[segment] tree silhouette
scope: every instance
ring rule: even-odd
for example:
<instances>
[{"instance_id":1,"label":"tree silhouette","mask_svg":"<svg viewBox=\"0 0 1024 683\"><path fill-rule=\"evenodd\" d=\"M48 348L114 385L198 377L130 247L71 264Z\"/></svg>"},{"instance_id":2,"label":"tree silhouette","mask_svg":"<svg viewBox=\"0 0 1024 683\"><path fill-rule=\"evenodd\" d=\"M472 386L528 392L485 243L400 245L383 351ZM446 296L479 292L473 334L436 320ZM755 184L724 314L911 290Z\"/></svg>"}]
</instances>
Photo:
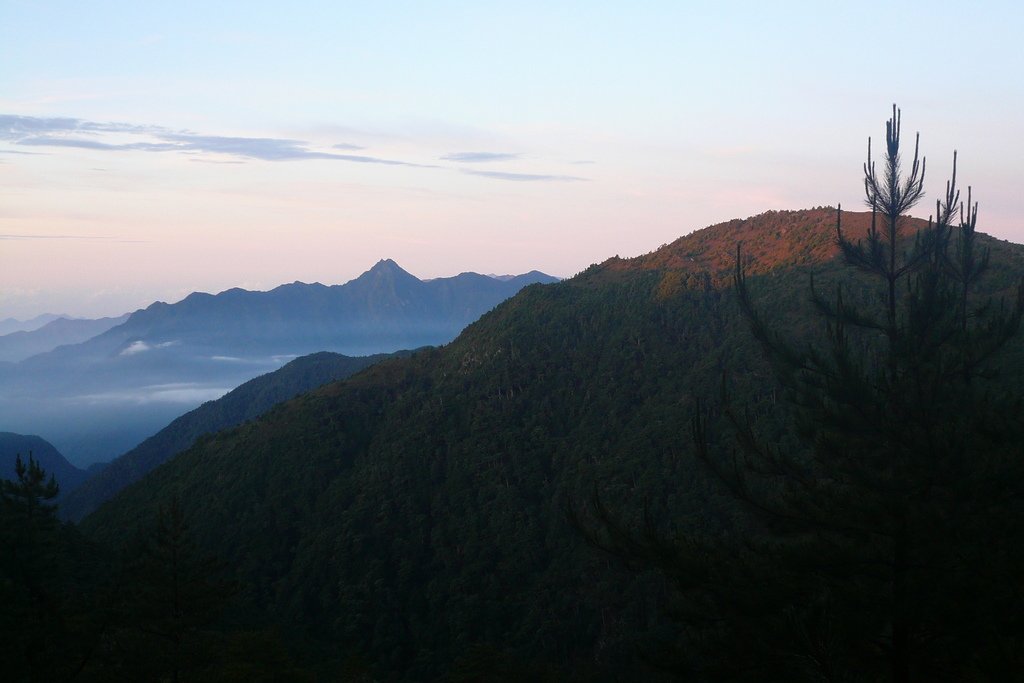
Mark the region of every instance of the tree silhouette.
<instances>
[{"instance_id":1,"label":"tree silhouette","mask_svg":"<svg viewBox=\"0 0 1024 683\"><path fill-rule=\"evenodd\" d=\"M1006 521L1019 518L1020 504L1010 484L1022 475L1018 401L990 383L995 356L1017 330L1021 315L1021 290L1009 312L984 303L972 309L972 290L986 269L989 257L976 247L977 204L961 203L956 185L956 164L928 227L912 237L905 234L905 213L922 198L925 166L916 146L908 174L900 167L901 117L895 105L886 129L886 153L881 174L869 154L864 167L866 200L873 219L865 240L849 240L837 215L837 241L846 262L882 286L874 304L853 305L841 287L832 301L814 293L813 299L826 325L826 343L803 350L773 334L753 306L742 267L738 261L736 282L742 307L797 406L797 429L807 447L806 453L777 449L756 440L746 422L734 416L741 439L743 465L717 471L739 498L757 510L777 538L813 551L807 558L787 551L789 567L825 578L824 590L842 622L863 621L862 631L846 634L846 660L872 655L895 681L962 679L994 666L1003 673L1016 665L992 643L1017 632L1016 617L1005 609L1023 606L1011 597L1015 571L1024 556L1014 549L1000 555L992 545L1008 541ZM700 424L695 428L705 461L713 462Z\"/></svg>"},{"instance_id":2,"label":"tree silhouette","mask_svg":"<svg viewBox=\"0 0 1024 683\"><path fill-rule=\"evenodd\" d=\"M925 167L916 143L908 172L901 162L901 115L895 106L886 127L886 152L879 171L869 148L863 185L873 221L864 239L854 240L844 233L837 210L836 241L851 271L832 297L824 297L811 282L811 297L824 328L821 343L809 345L776 333L754 304L738 246L735 283L740 304L790 400L792 428L773 439L764 439L742 409L723 390L723 407L735 429L728 436L711 433L706 413L695 417L692 428L697 453L734 501L718 514L729 521L724 532L697 521L668 536L650 522L638 535L595 500L592 509L599 523L586 531L592 542L638 564L660 567L677 589L674 611L683 626L670 664L699 680L826 680L830 681L1007 680L1021 677L1024 601L1019 578L1024 567L1024 507L1016 488L1024 473L1019 398L994 379L1000 352L1019 326L1024 298L1020 286L1010 308L977 301L975 286L986 271L988 257L976 242L977 204L960 202L955 169L926 229L908 236L906 213L922 199Z\"/></svg>"},{"instance_id":3,"label":"tree silhouette","mask_svg":"<svg viewBox=\"0 0 1024 683\"><path fill-rule=\"evenodd\" d=\"M3 656L6 672L16 680L49 680L61 669L54 659L61 649L66 637L62 609L62 567L55 505L50 502L58 495L58 487L53 477L49 477L30 452L26 463L18 454L15 468L16 480L0 480L0 605L0 652Z\"/></svg>"}]
</instances>

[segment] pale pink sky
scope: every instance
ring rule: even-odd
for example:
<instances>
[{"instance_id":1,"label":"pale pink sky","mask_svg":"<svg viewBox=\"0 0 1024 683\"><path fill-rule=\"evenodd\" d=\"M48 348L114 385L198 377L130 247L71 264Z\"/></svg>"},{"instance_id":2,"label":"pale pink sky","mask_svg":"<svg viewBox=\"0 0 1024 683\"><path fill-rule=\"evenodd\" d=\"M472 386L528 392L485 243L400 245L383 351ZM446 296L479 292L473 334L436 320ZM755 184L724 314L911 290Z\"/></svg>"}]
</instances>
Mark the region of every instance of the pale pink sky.
<instances>
[{"instance_id":1,"label":"pale pink sky","mask_svg":"<svg viewBox=\"0 0 1024 683\"><path fill-rule=\"evenodd\" d=\"M272 3L63 3L8 2L0 14L0 319L54 312L90 316L120 314L159 299L174 301L195 290L216 291L235 286L264 289L293 280L343 283L387 257L424 279L466 271L514 273L535 269L566 277L610 256L641 254L708 224L767 211L835 204L860 208L860 168L868 135L880 137L893 100L901 104L906 130L922 132L931 199L941 190L954 147L960 150L960 182L975 186L983 232L1024 242L1018 194L1024 182L1022 11L1013 3L991 3L969 11L971 49L928 50L935 35L956 36L961 21L954 3L709 3L635 3L614 7L591 3L431 3L429 8L306 3L298 9ZM905 37L886 50L866 48L885 14L890 32Z\"/></svg>"}]
</instances>

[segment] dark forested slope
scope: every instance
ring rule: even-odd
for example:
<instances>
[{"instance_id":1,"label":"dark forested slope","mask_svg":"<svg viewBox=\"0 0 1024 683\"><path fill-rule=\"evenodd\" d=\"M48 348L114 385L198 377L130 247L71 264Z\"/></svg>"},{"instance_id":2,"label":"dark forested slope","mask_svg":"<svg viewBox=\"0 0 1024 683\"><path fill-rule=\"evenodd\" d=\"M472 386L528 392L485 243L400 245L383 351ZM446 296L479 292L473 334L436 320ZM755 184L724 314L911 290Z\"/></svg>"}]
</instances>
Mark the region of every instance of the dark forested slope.
<instances>
[{"instance_id":1,"label":"dark forested slope","mask_svg":"<svg viewBox=\"0 0 1024 683\"><path fill-rule=\"evenodd\" d=\"M16 480L16 462L19 455L26 466L30 455L47 473L52 475L60 488L62 496L78 487L88 475L88 471L80 469L71 464L55 447L43 438L33 435L24 435L7 432L0 432L0 479Z\"/></svg>"},{"instance_id":2,"label":"dark forested slope","mask_svg":"<svg viewBox=\"0 0 1024 683\"><path fill-rule=\"evenodd\" d=\"M82 523L86 532L112 540L176 496L184 502L199 542L233 566L249 600L323 645L331 658L358 656L385 679L426 680L441 674L487 677L488 666L513 676L510 662L530 662L522 677L635 678L637 648L662 630L666 593L654 576L617 573L609 560L588 548L566 518L566 501L587 498L596 486L607 503L635 521L645 506L663 524L684 515L704 515L708 497L720 495L689 452L688 425L696 401L717 399L723 381L772 430L776 387L732 295L730 278L737 243L743 243L752 294L767 318L794 333L816 334L808 314L807 274L825 289L839 273L851 275L836 259L833 210L770 213L698 231L644 257L610 260L558 285L531 286L472 325L450 345L381 364L280 406L260 419L201 442L100 508ZM986 239L993 252L991 282L999 289L1024 272L1022 248ZM853 236L868 224L865 215L849 213L843 221ZM849 297L871 296L851 286Z\"/></svg>"},{"instance_id":3,"label":"dark forested slope","mask_svg":"<svg viewBox=\"0 0 1024 683\"><path fill-rule=\"evenodd\" d=\"M201 436L235 426L262 414L278 403L325 384L344 378L394 354L378 354L373 356L351 357L328 352L320 352L295 359L277 370L248 381L217 400L210 401L176 419L166 427L131 450L117 458L96 475L89 478L61 503L60 513L66 519L78 521L129 484L137 480L192 444Z\"/></svg>"}]
</instances>

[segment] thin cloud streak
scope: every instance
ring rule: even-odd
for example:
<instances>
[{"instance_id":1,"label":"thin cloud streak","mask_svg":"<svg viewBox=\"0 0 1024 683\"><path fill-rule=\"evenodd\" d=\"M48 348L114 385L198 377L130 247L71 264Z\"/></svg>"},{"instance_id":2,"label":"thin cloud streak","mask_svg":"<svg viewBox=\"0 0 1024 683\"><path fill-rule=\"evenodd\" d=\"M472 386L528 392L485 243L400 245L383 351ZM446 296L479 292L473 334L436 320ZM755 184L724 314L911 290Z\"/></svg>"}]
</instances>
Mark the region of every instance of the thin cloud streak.
<instances>
[{"instance_id":1,"label":"thin cloud streak","mask_svg":"<svg viewBox=\"0 0 1024 683\"><path fill-rule=\"evenodd\" d=\"M198 158L190 158L189 161L196 163L214 164L223 165L243 165L247 162L239 160L222 160Z\"/></svg>"},{"instance_id":2,"label":"thin cloud streak","mask_svg":"<svg viewBox=\"0 0 1024 683\"><path fill-rule=\"evenodd\" d=\"M437 166L364 155L343 154L312 150L305 141L287 139L201 135L191 131L172 131L164 127L117 123L100 123L68 118L43 118L8 115L0 115L0 139L21 146L77 148L104 151L184 152L218 154L265 161L334 160L356 163L432 168ZM156 140L120 143L109 142L84 136L99 136L104 134L113 134L147 136ZM339 144L333 148L353 150L360 148L353 145Z\"/></svg>"},{"instance_id":3,"label":"thin cloud streak","mask_svg":"<svg viewBox=\"0 0 1024 683\"><path fill-rule=\"evenodd\" d=\"M0 241L51 241L68 240L91 241L102 241L114 243L131 244L149 244L150 240L130 239L123 238L116 236L74 235L39 235L17 234L0 234Z\"/></svg>"},{"instance_id":4,"label":"thin cloud streak","mask_svg":"<svg viewBox=\"0 0 1024 683\"><path fill-rule=\"evenodd\" d=\"M17 140L14 144L30 146L65 147L98 150L166 151L172 151L179 148L173 144L157 143L136 143L114 144L79 138L63 138L48 136L39 136Z\"/></svg>"},{"instance_id":5,"label":"thin cloud streak","mask_svg":"<svg viewBox=\"0 0 1024 683\"><path fill-rule=\"evenodd\" d=\"M363 149L350 143L338 143L327 149L340 151L316 150L306 141L282 138L205 135L189 130L172 130L163 126L133 124L120 122L97 122L65 117L49 118L0 114L0 141L23 147L82 149L105 152L176 153L193 156L188 160L203 163L239 164L252 160L273 162L315 160L330 160L362 164L439 169L511 182L581 182L590 179L572 175L544 174L472 169L421 163L343 152ZM439 157L444 161L467 163L485 163L521 159L520 153L485 151L455 152ZM29 155L37 152L15 152Z\"/></svg>"},{"instance_id":6,"label":"thin cloud streak","mask_svg":"<svg viewBox=\"0 0 1024 683\"><path fill-rule=\"evenodd\" d=\"M73 235L37 235L15 234L0 234L0 240L119 240L115 237L105 236Z\"/></svg>"},{"instance_id":7,"label":"thin cloud streak","mask_svg":"<svg viewBox=\"0 0 1024 683\"><path fill-rule=\"evenodd\" d=\"M451 153L441 157L441 160L472 163L514 160L517 159L522 155L515 153L491 152L461 152L457 153Z\"/></svg>"},{"instance_id":8,"label":"thin cloud streak","mask_svg":"<svg viewBox=\"0 0 1024 683\"><path fill-rule=\"evenodd\" d=\"M588 181L589 179L577 176L559 175L530 174L495 171L488 171L467 169L463 169L462 172L469 175L476 175L500 180L520 182L573 182Z\"/></svg>"}]
</instances>

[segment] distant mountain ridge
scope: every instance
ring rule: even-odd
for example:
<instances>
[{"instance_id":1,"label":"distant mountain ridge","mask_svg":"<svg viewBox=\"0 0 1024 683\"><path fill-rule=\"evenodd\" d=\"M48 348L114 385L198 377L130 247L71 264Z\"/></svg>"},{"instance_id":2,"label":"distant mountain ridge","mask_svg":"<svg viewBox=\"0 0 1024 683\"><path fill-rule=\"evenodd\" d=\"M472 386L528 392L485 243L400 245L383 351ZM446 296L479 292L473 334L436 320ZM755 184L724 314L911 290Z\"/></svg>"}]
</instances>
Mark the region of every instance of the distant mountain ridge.
<instances>
[{"instance_id":1,"label":"distant mountain ridge","mask_svg":"<svg viewBox=\"0 0 1024 683\"><path fill-rule=\"evenodd\" d=\"M48 352L59 346L80 343L123 323L128 319L129 315L125 314L121 316L96 319L83 319L59 317L36 329L17 331L0 336L0 361L17 362L38 354Z\"/></svg>"},{"instance_id":2,"label":"distant mountain ridge","mask_svg":"<svg viewBox=\"0 0 1024 683\"><path fill-rule=\"evenodd\" d=\"M275 370L292 358L324 350L356 357L447 343L481 315L530 284L554 282L558 279L535 271L503 281L474 273L423 281L403 270L392 260L382 260L360 276L342 285L291 283L263 292L232 289L216 294L194 293L173 304L158 302L131 314L126 321L78 344L64 345L13 364L0 363L0 430L44 434L76 463L106 460L133 447L178 416L256 376Z\"/></svg>"},{"instance_id":3,"label":"distant mountain ridge","mask_svg":"<svg viewBox=\"0 0 1024 683\"><path fill-rule=\"evenodd\" d=\"M70 318L71 316L57 314L45 313L26 320L22 320L11 317L0 320L0 335L6 335L14 332L23 331L30 331L38 329L48 323L60 318Z\"/></svg>"},{"instance_id":4,"label":"distant mountain ridge","mask_svg":"<svg viewBox=\"0 0 1024 683\"><path fill-rule=\"evenodd\" d=\"M217 294L193 293L173 305L159 301L132 314L126 321L91 340L81 349L60 350L63 356L86 350L113 353L132 353L130 345L141 342L148 349L161 344L173 346L190 344L223 352L300 354L327 349L352 355L371 349L375 352L445 343L483 313L529 284L554 282L558 279L536 271L502 280L468 272L452 277L423 281L405 271L392 260L386 259L347 284L329 286L296 282L262 292L233 288Z\"/></svg>"}]
</instances>

